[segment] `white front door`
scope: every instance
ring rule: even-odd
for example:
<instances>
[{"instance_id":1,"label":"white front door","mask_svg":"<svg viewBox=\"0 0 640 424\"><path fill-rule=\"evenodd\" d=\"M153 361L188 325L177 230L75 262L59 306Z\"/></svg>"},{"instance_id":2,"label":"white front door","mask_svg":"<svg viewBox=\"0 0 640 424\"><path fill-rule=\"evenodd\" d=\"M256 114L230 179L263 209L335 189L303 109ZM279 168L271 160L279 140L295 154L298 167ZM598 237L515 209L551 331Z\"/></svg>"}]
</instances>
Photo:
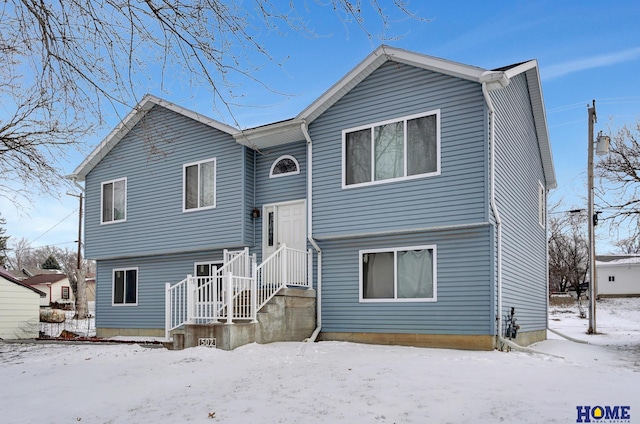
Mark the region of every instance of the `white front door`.
<instances>
[{"instance_id":1,"label":"white front door","mask_svg":"<svg viewBox=\"0 0 640 424\"><path fill-rule=\"evenodd\" d=\"M294 201L268 205L263 206L263 261L280 247L284 242L288 247L306 252L306 200Z\"/></svg>"}]
</instances>

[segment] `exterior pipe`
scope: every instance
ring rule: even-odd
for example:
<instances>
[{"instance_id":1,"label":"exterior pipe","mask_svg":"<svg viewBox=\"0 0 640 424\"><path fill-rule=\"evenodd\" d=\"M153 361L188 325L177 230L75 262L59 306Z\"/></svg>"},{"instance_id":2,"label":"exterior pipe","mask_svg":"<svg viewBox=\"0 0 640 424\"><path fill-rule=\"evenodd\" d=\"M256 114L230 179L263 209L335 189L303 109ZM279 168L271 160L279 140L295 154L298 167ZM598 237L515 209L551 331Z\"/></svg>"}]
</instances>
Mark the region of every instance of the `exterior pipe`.
<instances>
[{"instance_id":1,"label":"exterior pipe","mask_svg":"<svg viewBox=\"0 0 640 424\"><path fill-rule=\"evenodd\" d=\"M503 325L502 318L502 238L501 233L502 227L502 223L498 208L495 199L495 110L487 89L487 82L482 82L482 91L489 110L489 126L490 162L490 205L493 212L496 223L497 259L497 335L498 341L502 341L501 333Z\"/></svg>"},{"instance_id":2,"label":"exterior pipe","mask_svg":"<svg viewBox=\"0 0 640 424\"><path fill-rule=\"evenodd\" d=\"M322 250L313 238L312 223L312 168L313 164L312 157L312 141L308 132L306 121L301 122L301 129L307 142L307 238L309 242L317 252L317 272L316 295L316 327L312 334L309 338L304 340L306 342L315 342L321 330L322 317L321 309L322 267Z\"/></svg>"},{"instance_id":3,"label":"exterior pipe","mask_svg":"<svg viewBox=\"0 0 640 424\"><path fill-rule=\"evenodd\" d=\"M552 332L553 333L570 341L582 344L590 344L586 341L582 340L571 337L551 328L547 326L547 330Z\"/></svg>"},{"instance_id":4,"label":"exterior pipe","mask_svg":"<svg viewBox=\"0 0 640 424\"><path fill-rule=\"evenodd\" d=\"M497 336L498 341L508 346L514 350L527 353L549 356L557 358L564 359L564 357L543 352L539 351L526 347L521 346L509 340L505 339L501 336Z\"/></svg>"}]
</instances>

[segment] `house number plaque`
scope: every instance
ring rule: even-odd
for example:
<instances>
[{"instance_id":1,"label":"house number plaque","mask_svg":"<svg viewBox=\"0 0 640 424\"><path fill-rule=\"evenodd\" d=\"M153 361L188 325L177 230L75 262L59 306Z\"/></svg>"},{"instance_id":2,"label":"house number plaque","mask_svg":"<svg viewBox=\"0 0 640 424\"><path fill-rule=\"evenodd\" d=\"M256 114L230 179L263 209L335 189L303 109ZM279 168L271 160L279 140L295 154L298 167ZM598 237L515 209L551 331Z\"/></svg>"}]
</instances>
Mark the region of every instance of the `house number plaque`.
<instances>
[{"instance_id":1,"label":"house number plaque","mask_svg":"<svg viewBox=\"0 0 640 424\"><path fill-rule=\"evenodd\" d=\"M201 346L211 347L215 348L216 346L216 338L199 338L198 341L198 345Z\"/></svg>"}]
</instances>

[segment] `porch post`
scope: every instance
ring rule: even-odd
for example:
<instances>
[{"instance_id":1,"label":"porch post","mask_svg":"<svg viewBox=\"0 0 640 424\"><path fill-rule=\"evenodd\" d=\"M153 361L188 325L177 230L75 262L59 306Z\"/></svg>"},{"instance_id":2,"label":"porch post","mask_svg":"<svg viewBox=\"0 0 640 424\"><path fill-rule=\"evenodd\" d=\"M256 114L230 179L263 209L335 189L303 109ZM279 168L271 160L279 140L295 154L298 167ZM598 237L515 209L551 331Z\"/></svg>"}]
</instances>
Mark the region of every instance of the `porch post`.
<instances>
[{"instance_id":1,"label":"porch post","mask_svg":"<svg viewBox=\"0 0 640 424\"><path fill-rule=\"evenodd\" d=\"M186 322L193 323L194 321L195 297L195 284L192 275L187 275L187 294L186 292L187 298L187 313Z\"/></svg>"},{"instance_id":2,"label":"porch post","mask_svg":"<svg viewBox=\"0 0 640 424\"><path fill-rule=\"evenodd\" d=\"M285 285L287 284L288 274L288 260L287 255L288 251L285 243L282 244L283 249L282 251L281 274L282 282L281 280L280 285Z\"/></svg>"},{"instance_id":3,"label":"porch post","mask_svg":"<svg viewBox=\"0 0 640 424\"><path fill-rule=\"evenodd\" d=\"M232 272L226 272L225 275L226 294L227 312L227 320L226 324L233 324L233 303L232 305L233 299L233 293Z\"/></svg>"},{"instance_id":4,"label":"porch post","mask_svg":"<svg viewBox=\"0 0 640 424\"><path fill-rule=\"evenodd\" d=\"M170 283L165 283L165 338L168 342L171 325L172 317L171 305L170 290Z\"/></svg>"},{"instance_id":5,"label":"porch post","mask_svg":"<svg viewBox=\"0 0 640 424\"><path fill-rule=\"evenodd\" d=\"M251 289L250 287L251 292L252 322L257 324L257 306L258 308L257 301L258 298L257 293L257 264L254 256L252 261L251 278Z\"/></svg>"},{"instance_id":6,"label":"porch post","mask_svg":"<svg viewBox=\"0 0 640 424\"><path fill-rule=\"evenodd\" d=\"M251 264L249 252L249 248L245 246L244 251L244 266L243 273L242 277L247 277L251 275Z\"/></svg>"}]
</instances>

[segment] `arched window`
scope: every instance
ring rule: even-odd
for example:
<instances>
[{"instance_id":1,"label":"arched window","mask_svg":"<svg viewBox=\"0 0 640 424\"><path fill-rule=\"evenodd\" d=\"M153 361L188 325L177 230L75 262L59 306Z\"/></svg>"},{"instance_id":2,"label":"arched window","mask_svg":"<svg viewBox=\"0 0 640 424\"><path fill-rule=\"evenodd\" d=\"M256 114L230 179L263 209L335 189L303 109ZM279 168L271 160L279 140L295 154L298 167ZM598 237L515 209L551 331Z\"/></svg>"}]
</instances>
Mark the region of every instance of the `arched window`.
<instances>
[{"instance_id":1,"label":"arched window","mask_svg":"<svg viewBox=\"0 0 640 424\"><path fill-rule=\"evenodd\" d=\"M283 155L274 161L271 167L270 173L269 177L271 178L289 175L300 174L300 169L298 161L292 156L288 155Z\"/></svg>"}]
</instances>

